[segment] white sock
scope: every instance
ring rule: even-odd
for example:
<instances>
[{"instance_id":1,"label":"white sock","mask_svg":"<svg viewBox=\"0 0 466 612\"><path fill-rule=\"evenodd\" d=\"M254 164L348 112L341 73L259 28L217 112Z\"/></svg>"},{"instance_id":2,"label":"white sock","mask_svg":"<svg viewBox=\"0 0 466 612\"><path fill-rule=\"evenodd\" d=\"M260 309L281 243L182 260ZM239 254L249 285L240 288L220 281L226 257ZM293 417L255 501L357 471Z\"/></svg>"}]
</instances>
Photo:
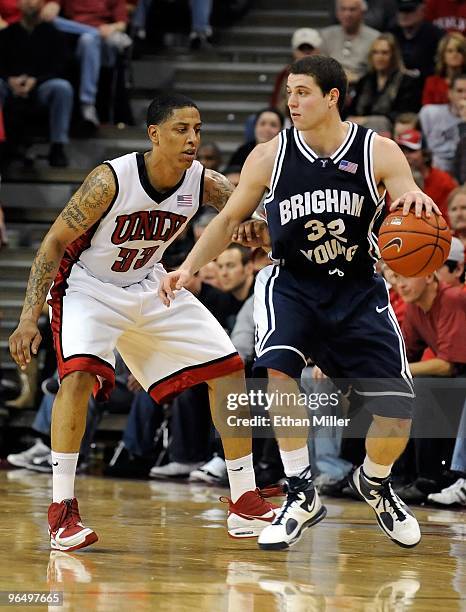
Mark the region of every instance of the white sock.
<instances>
[{"instance_id":1,"label":"white sock","mask_svg":"<svg viewBox=\"0 0 466 612\"><path fill-rule=\"evenodd\" d=\"M253 467L253 462L252 453L246 456L231 460L225 459L231 491L231 498L234 504L246 491L252 491L256 489L255 475Z\"/></svg>"},{"instance_id":2,"label":"white sock","mask_svg":"<svg viewBox=\"0 0 466 612\"><path fill-rule=\"evenodd\" d=\"M62 500L74 498L74 483L77 464L79 453L57 453L52 450L53 487L53 502L60 503Z\"/></svg>"},{"instance_id":3,"label":"white sock","mask_svg":"<svg viewBox=\"0 0 466 612\"><path fill-rule=\"evenodd\" d=\"M393 464L387 465L383 465L376 463L371 460L367 454L366 455L363 464L363 468L364 472L367 477L385 478L390 475Z\"/></svg>"},{"instance_id":4,"label":"white sock","mask_svg":"<svg viewBox=\"0 0 466 612\"><path fill-rule=\"evenodd\" d=\"M305 469L309 467L309 451L307 445L304 447L290 451L285 451L280 449L280 454L286 476L288 477L299 476Z\"/></svg>"}]
</instances>

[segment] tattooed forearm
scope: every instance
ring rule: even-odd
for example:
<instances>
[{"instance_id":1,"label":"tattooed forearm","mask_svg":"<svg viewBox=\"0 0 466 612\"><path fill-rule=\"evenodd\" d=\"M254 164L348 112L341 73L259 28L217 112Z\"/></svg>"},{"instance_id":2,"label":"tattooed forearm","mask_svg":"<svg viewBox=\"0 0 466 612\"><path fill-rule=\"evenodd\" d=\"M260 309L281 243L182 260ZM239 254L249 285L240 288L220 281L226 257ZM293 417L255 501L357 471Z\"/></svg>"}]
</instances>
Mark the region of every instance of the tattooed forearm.
<instances>
[{"instance_id":1,"label":"tattooed forearm","mask_svg":"<svg viewBox=\"0 0 466 612\"><path fill-rule=\"evenodd\" d=\"M79 233L86 231L103 213L108 207L115 193L115 182L112 170L105 164L103 164L92 171L79 189L72 197L60 216L68 228Z\"/></svg>"},{"instance_id":2,"label":"tattooed forearm","mask_svg":"<svg viewBox=\"0 0 466 612\"><path fill-rule=\"evenodd\" d=\"M230 182L224 175L212 170L206 170L205 175L203 201L204 204L207 204L212 206L218 210L222 210L234 190L234 186Z\"/></svg>"},{"instance_id":3,"label":"tattooed forearm","mask_svg":"<svg viewBox=\"0 0 466 612\"><path fill-rule=\"evenodd\" d=\"M21 317L27 317L38 318L41 312L46 297L50 287L55 277L62 254L57 250L52 254L50 248L45 248L45 243L38 252L32 264L25 300Z\"/></svg>"}]
</instances>

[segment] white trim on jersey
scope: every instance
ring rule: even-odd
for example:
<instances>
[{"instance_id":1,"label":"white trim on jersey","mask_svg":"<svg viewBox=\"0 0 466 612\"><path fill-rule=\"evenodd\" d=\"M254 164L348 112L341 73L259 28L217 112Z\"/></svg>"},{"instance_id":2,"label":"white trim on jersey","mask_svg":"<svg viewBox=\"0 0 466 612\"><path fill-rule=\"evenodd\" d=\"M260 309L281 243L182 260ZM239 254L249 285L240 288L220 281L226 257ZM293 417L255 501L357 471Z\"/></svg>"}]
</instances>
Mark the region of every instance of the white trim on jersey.
<instances>
[{"instance_id":1,"label":"white trim on jersey","mask_svg":"<svg viewBox=\"0 0 466 612\"><path fill-rule=\"evenodd\" d=\"M383 196L379 201L379 202L376 208L372 219L369 225L367 238L369 243L369 249L368 254L374 261L375 264L381 257L378 245L377 237L373 231L373 227L378 217L381 213L383 209L385 204Z\"/></svg>"},{"instance_id":2,"label":"white trim on jersey","mask_svg":"<svg viewBox=\"0 0 466 612\"><path fill-rule=\"evenodd\" d=\"M355 138L357 132L358 126L351 122L347 121L349 128L344 140L335 152L328 157L335 163L338 163L350 148ZM294 127L294 133L295 141L301 153L312 163L320 157L305 141L301 133Z\"/></svg>"},{"instance_id":3,"label":"white trim on jersey","mask_svg":"<svg viewBox=\"0 0 466 612\"><path fill-rule=\"evenodd\" d=\"M306 358L303 353L296 348L292 346L288 345L275 345L270 347L269 347L262 351L257 357L260 357L266 353L271 351L274 350L283 350L283 349L292 351L296 353L303 359L305 367L307 365L307 361Z\"/></svg>"},{"instance_id":4,"label":"white trim on jersey","mask_svg":"<svg viewBox=\"0 0 466 612\"><path fill-rule=\"evenodd\" d=\"M364 166L366 181L374 202L377 206L381 198L380 197L378 191L377 183L375 181L373 163L373 142L375 134L372 130L368 130L364 140Z\"/></svg>"},{"instance_id":5,"label":"white trim on jersey","mask_svg":"<svg viewBox=\"0 0 466 612\"><path fill-rule=\"evenodd\" d=\"M399 341L401 364L401 374L403 378L408 385L412 392L412 397L414 397L414 386L407 356L404 338L395 313L391 304L389 292L387 284L384 278L384 282L387 295L388 315Z\"/></svg>"},{"instance_id":6,"label":"white trim on jersey","mask_svg":"<svg viewBox=\"0 0 466 612\"><path fill-rule=\"evenodd\" d=\"M300 133L296 128L293 128L293 132L296 145L302 154L313 164L318 158L314 151L305 142Z\"/></svg>"},{"instance_id":7,"label":"white trim on jersey","mask_svg":"<svg viewBox=\"0 0 466 612\"><path fill-rule=\"evenodd\" d=\"M340 161L347 152L353 143L357 133L358 128L357 124L351 122L347 122L350 126L349 132L348 132L347 136L342 144L337 150L330 158L336 165Z\"/></svg>"},{"instance_id":8,"label":"white trim on jersey","mask_svg":"<svg viewBox=\"0 0 466 612\"><path fill-rule=\"evenodd\" d=\"M276 155L273 169L271 177L270 188L269 192L263 201L264 209L268 202L273 200L275 190L279 180L284 159L286 150L287 140L286 130L282 130L279 134L279 146Z\"/></svg>"},{"instance_id":9,"label":"white trim on jersey","mask_svg":"<svg viewBox=\"0 0 466 612\"><path fill-rule=\"evenodd\" d=\"M256 348L256 352L258 357L262 354L264 345L275 330L276 326L275 315L273 304L273 289L275 281L279 274L280 270L278 265L273 266L267 279L263 284L264 286L264 302L267 319L267 327L262 339L258 338ZM267 290L267 284L270 280L270 284ZM270 316L270 326L269 328L268 321ZM265 275L266 271L262 274Z\"/></svg>"}]
</instances>

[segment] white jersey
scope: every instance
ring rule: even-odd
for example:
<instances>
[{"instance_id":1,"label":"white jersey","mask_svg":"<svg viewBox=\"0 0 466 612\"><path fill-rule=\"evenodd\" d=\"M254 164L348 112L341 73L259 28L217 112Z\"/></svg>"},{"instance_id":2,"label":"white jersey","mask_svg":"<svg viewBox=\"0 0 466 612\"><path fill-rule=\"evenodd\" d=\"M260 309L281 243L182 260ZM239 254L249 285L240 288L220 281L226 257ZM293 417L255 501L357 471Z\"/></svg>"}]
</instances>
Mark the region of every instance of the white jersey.
<instances>
[{"instance_id":1,"label":"white jersey","mask_svg":"<svg viewBox=\"0 0 466 612\"><path fill-rule=\"evenodd\" d=\"M68 247L62 264L74 263L83 268L92 276L106 282L123 287L142 282L160 261L166 249L182 232L201 204L203 187L204 168L197 160L188 168L179 183L167 192L159 194L149 181L142 153L131 153L107 162L114 172L116 185L116 193L113 203L98 223Z\"/></svg>"}]
</instances>

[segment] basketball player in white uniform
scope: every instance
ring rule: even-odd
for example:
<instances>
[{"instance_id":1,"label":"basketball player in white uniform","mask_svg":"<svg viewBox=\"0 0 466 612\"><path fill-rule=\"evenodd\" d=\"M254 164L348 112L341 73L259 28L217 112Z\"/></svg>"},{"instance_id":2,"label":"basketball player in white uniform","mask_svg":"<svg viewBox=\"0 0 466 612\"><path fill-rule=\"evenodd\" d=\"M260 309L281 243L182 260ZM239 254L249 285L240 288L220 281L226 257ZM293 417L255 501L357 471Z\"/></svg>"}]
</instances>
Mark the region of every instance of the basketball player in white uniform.
<instances>
[{"instance_id":1,"label":"basketball player in white uniform","mask_svg":"<svg viewBox=\"0 0 466 612\"><path fill-rule=\"evenodd\" d=\"M164 270L160 261L165 250L182 232L201 204L209 204L221 210L232 191L232 186L222 174L204 168L195 159L200 139L201 120L198 109L190 99L177 95L164 95L155 99L148 108L147 123L152 150L144 154L132 153L98 166L86 179L56 220L43 241L33 262L20 323L10 338L10 354L22 369L37 352L41 338L36 324L47 295L61 384L53 409L52 429L53 500L48 513L51 548L68 551L84 547L98 540L96 533L82 524L74 491L74 480L79 448L84 431L88 399L92 391L100 399L106 399L114 385L114 347L118 350L135 377L158 403L201 381L208 381L214 423L216 418L214 399L218 384L239 386L244 375L242 362L229 338L214 317L192 294L185 289L171 309L165 309L156 293ZM254 537L274 519L274 506L263 499L255 485L249 430L238 429L238 437L222 441L232 488L227 528L233 537Z\"/></svg>"}]
</instances>

